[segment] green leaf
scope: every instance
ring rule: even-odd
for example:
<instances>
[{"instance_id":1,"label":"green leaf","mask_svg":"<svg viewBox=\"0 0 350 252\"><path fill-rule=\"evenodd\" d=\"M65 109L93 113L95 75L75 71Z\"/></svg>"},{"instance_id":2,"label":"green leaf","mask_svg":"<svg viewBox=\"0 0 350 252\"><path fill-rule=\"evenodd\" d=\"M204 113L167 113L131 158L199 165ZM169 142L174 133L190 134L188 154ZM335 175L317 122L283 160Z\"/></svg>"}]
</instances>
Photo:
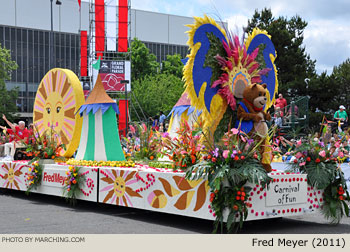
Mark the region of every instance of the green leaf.
<instances>
[{"instance_id":1,"label":"green leaf","mask_svg":"<svg viewBox=\"0 0 350 252\"><path fill-rule=\"evenodd\" d=\"M230 230L231 228L232 223L233 223L235 217L235 213L234 211L230 211L230 214L228 215L227 222L227 229Z\"/></svg>"}]
</instances>

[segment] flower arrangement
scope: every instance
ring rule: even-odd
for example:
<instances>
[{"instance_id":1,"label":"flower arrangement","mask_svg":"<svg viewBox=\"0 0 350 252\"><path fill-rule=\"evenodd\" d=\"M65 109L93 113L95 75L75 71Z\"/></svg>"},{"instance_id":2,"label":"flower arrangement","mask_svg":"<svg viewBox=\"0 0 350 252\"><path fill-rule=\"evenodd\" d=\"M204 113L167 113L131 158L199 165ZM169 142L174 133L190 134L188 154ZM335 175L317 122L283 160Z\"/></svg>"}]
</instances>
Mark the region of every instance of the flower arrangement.
<instances>
[{"instance_id":1,"label":"flower arrangement","mask_svg":"<svg viewBox=\"0 0 350 252\"><path fill-rule=\"evenodd\" d=\"M162 135L162 145L164 149L162 153L169 157L174 163L173 168L176 169L186 170L189 167L195 164L200 160L201 156L201 151L203 151L205 147L201 142L201 130L198 129L198 127L191 126L185 121L181 121L180 126L176 133L177 133L178 137L171 138L167 132Z\"/></svg>"},{"instance_id":2,"label":"flower arrangement","mask_svg":"<svg viewBox=\"0 0 350 252\"><path fill-rule=\"evenodd\" d=\"M59 158L61 150L65 149L65 145L60 142L58 133L55 132L53 128L47 129L41 135L35 126L33 137L29 144L25 143L26 147L26 151L25 154L29 157L33 157L29 163L35 162L40 159L52 159Z\"/></svg>"},{"instance_id":3,"label":"flower arrangement","mask_svg":"<svg viewBox=\"0 0 350 252\"><path fill-rule=\"evenodd\" d=\"M325 217L335 223L338 223L343 216L349 216L349 208L345 201L350 199L347 190L346 183L343 172L341 171L340 164L345 154L341 150L335 155L336 149L340 147L341 139L328 148L326 147L324 143L313 136L312 136L304 140L304 142L301 140L297 141L295 150L291 153L295 158L291 163L291 169L295 171L299 171L308 175L308 183L313 187L320 189L324 189L324 197L325 199L322 207L322 211ZM345 191L346 191L347 196L343 196Z\"/></svg>"},{"instance_id":4,"label":"flower arrangement","mask_svg":"<svg viewBox=\"0 0 350 252\"><path fill-rule=\"evenodd\" d=\"M43 167L37 161L33 163L33 167L28 168L28 173L26 178L26 182L27 186L26 194L29 194L32 190L37 188L41 183L42 179L42 175Z\"/></svg>"},{"instance_id":5,"label":"flower arrangement","mask_svg":"<svg viewBox=\"0 0 350 252\"><path fill-rule=\"evenodd\" d=\"M67 160L65 163L69 165L82 166L86 166L99 167L103 166L116 167L134 167L135 165L135 164L132 160L122 161L99 161L93 160L95 161L87 160L77 160L72 158L72 159Z\"/></svg>"},{"instance_id":6,"label":"flower arrangement","mask_svg":"<svg viewBox=\"0 0 350 252\"><path fill-rule=\"evenodd\" d=\"M244 221L248 215L248 208L251 206L246 197L252 188L245 186L247 182L255 184L259 184L263 187L269 183L271 179L267 174L260 162L261 156L257 151L263 140L258 141L235 128L233 128L226 133L219 144L213 147L203 159L199 163L192 166L186 171L186 179L198 180L204 176L208 178L208 183L212 192L210 200L211 201L210 210L216 218L214 229L216 233L221 222L221 232L223 232L223 226L224 216L227 216L226 228L227 232L237 232L242 226Z\"/></svg>"},{"instance_id":7,"label":"flower arrangement","mask_svg":"<svg viewBox=\"0 0 350 252\"><path fill-rule=\"evenodd\" d=\"M81 187L83 183L85 180L85 174L81 174L80 169L81 171L81 167L77 166L69 166L67 173L66 171L67 178L66 176L63 189L63 193L64 197L74 205L76 201L76 199L78 195L81 191Z\"/></svg>"},{"instance_id":8,"label":"flower arrangement","mask_svg":"<svg viewBox=\"0 0 350 252\"><path fill-rule=\"evenodd\" d=\"M141 125L137 125L139 134L140 134L139 139L136 140L138 141L131 141L128 147L129 151L131 149L133 153L135 159L140 160L156 160L158 157L160 152L161 144L161 136L159 132L154 132L151 127L147 127L143 122Z\"/></svg>"}]
</instances>

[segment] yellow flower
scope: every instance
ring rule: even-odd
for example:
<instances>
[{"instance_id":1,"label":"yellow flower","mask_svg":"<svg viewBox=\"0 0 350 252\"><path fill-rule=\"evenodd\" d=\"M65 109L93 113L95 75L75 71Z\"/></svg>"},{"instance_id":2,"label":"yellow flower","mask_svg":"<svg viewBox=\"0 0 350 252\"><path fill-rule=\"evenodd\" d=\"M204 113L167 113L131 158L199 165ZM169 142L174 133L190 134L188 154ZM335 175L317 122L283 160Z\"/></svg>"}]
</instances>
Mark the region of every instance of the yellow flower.
<instances>
[{"instance_id":1,"label":"yellow flower","mask_svg":"<svg viewBox=\"0 0 350 252\"><path fill-rule=\"evenodd\" d=\"M37 173L38 172L35 168L35 173Z\"/></svg>"},{"instance_id":2,"label":"yellow flower","mask_svg":"<svg viewBox=\"0 0 350 252\"><path fill-rule=\"evenodd\" d=\"M30 173L32 169L30 168L28 168L28 170Z\"/></svg>"},{"instance_id":3,"label":"yellow flower","mask_svg":"<svg viewBox=\"0 0 350 252\"><path fill-rule=\"evenodd\" d=\"M77 173L72 174L74 175L75 178L77 175Z\"/></svg>"}]
</instances>

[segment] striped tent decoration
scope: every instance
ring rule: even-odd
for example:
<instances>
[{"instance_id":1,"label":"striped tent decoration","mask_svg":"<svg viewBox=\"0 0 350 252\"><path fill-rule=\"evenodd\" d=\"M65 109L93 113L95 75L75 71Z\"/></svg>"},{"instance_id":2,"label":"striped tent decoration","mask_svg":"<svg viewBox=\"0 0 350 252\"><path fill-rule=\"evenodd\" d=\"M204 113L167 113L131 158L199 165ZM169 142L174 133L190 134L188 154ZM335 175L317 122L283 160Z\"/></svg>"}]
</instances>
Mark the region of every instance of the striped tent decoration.
<instances>
[{"instance_id":1,"label":"striped tent decoration","mask_svg":"<svg viewBox=\"0 0 350 252\"><path fill-rule=\"evenodd\" d=\"M77 160L115 161L121 161L125 160L120 141L116 113L119 114L119 110L116 102L111 99L106 92L103 86L100 75L99 74L96 83L85 103L80 107L79 112L83 119L82 133L80 143L76 157Z\"/></svg>"}]
</instances>

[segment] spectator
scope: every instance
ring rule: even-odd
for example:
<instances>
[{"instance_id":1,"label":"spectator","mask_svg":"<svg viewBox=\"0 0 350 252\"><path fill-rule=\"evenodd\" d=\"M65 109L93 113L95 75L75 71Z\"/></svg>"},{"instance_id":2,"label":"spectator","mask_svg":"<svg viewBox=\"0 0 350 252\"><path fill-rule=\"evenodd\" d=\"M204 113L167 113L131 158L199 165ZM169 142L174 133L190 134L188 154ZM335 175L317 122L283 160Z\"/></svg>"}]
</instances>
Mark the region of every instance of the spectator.
<instances>
[{"instance_id":1,"label":"spectator","mask_svg":"<svg viewBox=\"0 0 350 252\"><path fill-rule=\"evenodd\" d=\"M28 131L25 126L25 122L24 121L20 121L18 125L18 126L8 121L5 115L1 116L5 122L9 125L15 137L12 141L5 144L4 147L5 158L2 160L9 160L9 161L13 160L15 153L16 146L17 147L24 147L24 143L28 143Z\"/></svg>"},{"instance_id":2,"label":"spectator","mask_svg":"<svg viewBox=\"0 0 350 252\"><path fill-rule=\"evenodd\" d=\"M276 117L274 121L275 125L279 128L281 128L283 125L281 114L280 112L277 112Z\"/></svg>"},{"instance_id":3,"label":"spectator","mask_svg":"<svg viewBox=\"0 0 350 252\"><path fill-rule=\"evenodd\" d=\"M160 132L164 132L165 121L166 117L162 111L160 111L159 122Z\"/></svg>"},{"instance_id":4,"label":"spectator","mask_svg":"<svg viewBox=\"0 0 350 252\"><path fill-rule=\"evenodd\" d=\"M281 110L282 111L283 111L285 115L287 111L286 112L287 103L286 99L284 99L282 94L280 93L278 97L280 98L276 99L275 104L275 109L279 107Z\"/></svg>"},{"instance_id":5,"label":"spectator","mask_svg":"<svg viewBox=\"0 0 350 252\"><path fill-rule=\"evenodd\" d=\"M291 121L292 113L292 104L294 104L294 114L295 118L298 118L299 116L298 106L296 104L292 103L288 110L288 111L285 118L287 119L285 120L289 122Z\"/></svg>"},{"instance_id":6,"label":"spectator","mask_svg":"<svg viewBox=\"0 0 350 252\"><path fill-rule=\"evenodd\" d=\"M344 130L344 127L348 126L347 125L348 120L348 116L345 110L345 108L342 104L339 108L339 110L335 112L334 117L335 120L340 121L341 125L341 129Z\"/></svg>"},{"instance_id":7,"label":"spectator","mask_svg":"<svg viewBox=\"0 0 350 252\"><path fill-rule=\"evenodd\" d=\"M159 129L159 122L157 116L153 116L155 117L151 118L152 122L152 129L156 131L160 130Z\"/></svg>"}]
</instances>

